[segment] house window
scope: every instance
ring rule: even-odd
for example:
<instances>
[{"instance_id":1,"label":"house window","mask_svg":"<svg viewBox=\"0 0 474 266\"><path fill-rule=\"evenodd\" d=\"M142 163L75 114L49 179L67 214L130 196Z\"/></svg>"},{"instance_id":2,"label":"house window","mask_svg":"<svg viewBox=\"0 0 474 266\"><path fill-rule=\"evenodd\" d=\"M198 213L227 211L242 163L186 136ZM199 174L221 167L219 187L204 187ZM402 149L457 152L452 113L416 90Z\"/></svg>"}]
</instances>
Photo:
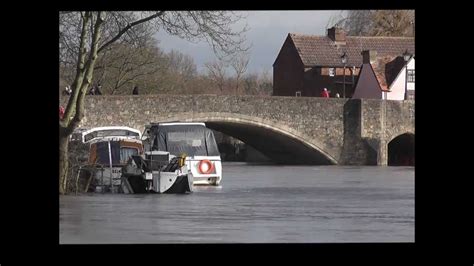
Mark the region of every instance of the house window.
<instances>
[{"instance_id":1,"label":"house window","mask_svg":"<svg viewBox=\"0 0 474 266\"><path fill-rule=\"evenodd\" d=\"M412 70L408 70L408 82L411 83L415 83L415 71L414 69Z\"/></svg>"},{"instance_id":2,"label":"house window","mask_svg":"<svg viewBox=\"0 0 474 266\"><path fill-rule=\"evenodd\" d=\"M329 68L329 76L334 77L335 75L335 68Z\"/></svg>"},{"instance_id":3,"label":"house window","mask_svg":"<svg viewBox=\"0 0 474 266\"><path fill-rule=\"evenodd\" d=\"M296 97L301 97L301 91L296 91Z\"/></svg>"}]
</instances>

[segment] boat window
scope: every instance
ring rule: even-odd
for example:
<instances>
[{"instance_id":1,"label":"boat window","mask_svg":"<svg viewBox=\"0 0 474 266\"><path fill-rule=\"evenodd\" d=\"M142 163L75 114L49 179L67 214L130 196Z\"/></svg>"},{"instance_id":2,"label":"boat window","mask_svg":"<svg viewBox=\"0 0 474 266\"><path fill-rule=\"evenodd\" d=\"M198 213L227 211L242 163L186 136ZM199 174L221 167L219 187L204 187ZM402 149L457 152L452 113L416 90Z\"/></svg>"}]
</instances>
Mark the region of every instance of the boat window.
<instances>
[{"instance_id":1,"label":"boat window","mask_svg":"<svg viewBox=\"0 0 474 266\"><path fill-rule=\"evenodd\" d=\"M90 149L95 151L96 155L94 155L95 159L95 163L105 165L110 165L109 154L112 154L112 164L114 165L123 164L127 163L128 159L133 155L139 154L138 148L134 147L120 147L120 143L115 141L111 141L110 144L110 153L109 153L108 142L100 142L93 144L97 149Z\"/></svg>"},{"instance_id":2,"label":"boat window","mask_svg":"<svg viewBox=\"0 0 474 266\"><path fill-rule=\"evenodd\" d=\"M168 132L167 137L167 147L169 152L173 154L178 154L185 153L191 156L198 155L207 156L207 151L205 143L204 135L202 131L195 132L191 131L183 131L181 132Z\"/></svg>"},{"instance_id":3,"label":"boat window","mask_svg":"<svg viewBox=\"0 0 474 266\"><path fill-rule=\"evenodd\" d=\"M137 155L138 154L138 150L137 148L127 147L122 147L120 150L120 162L123 163L127 163L128 159L133 155Z\"/></svg>"},{"instance_id":4,"label":"boat window","mask_svg":"<svg viewBox=\"0 0 474 266\"><path fill-rule=\"evenodd\" d=\"M119 142L110 142L110 150L109 152L108 142L99 142L95 144L92 145L96 145L96 152L97 154L95 163L104 165L108 165L110 164L109 155L110 153L112 157L112 164L114 165L119 163L120 159L120 146Z\"/></svg>"},{"instance_id":5,"label":"boat window","mask_svg":"<svg viewBox=\"0 0 474 266\"><path fill-rule=\"evenodd\" d=\"M185 153L189 156L219 156L219 153L213 132L202 125L167 125L165 126L155 126L151 128L149 132L150 136L150 143L148 144L144 141L145 150L149 149L154 150L167 151L174 155L180 155L181 153Z\"/></svg>"},{"instance_id":6,"label":"boat window","mask_svg":"<svg viewBox=\"0 0 474 266\"><path fill-rule=\"evenodd\" d=\"M170 132L168 135L168 141L173 142L180 142L193 147L197 147L202 146L203 140L203 134L200 132Z\"/></svg>"}]
</instances>

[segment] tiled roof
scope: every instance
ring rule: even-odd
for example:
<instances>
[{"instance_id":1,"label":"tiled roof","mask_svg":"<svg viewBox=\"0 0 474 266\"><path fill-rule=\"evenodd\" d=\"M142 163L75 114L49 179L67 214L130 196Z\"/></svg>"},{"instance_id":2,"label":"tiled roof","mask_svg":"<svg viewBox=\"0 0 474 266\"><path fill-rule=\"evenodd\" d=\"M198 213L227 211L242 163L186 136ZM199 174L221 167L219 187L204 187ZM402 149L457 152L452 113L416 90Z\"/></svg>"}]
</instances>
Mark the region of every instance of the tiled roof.
<instances>
[{"instance_id":1,"label":"tiled roof","mask_svg":"<svg viewBox=\"0 0 474 266\"><path fill-rule=\"evenodd\" d=\"M372 37L350 36L346 36L346 44L336 45L328 36L321 36L297 34L289 34L295 45L304 65L308 67L319 66L342 66L340 57L345 51L348 57L347 66L359 66L363 64L361 52L365 50L372 50L377 51L377 56L401 56L407 49L409 53L415 54L414 37Z\"/></svg>"},{"instance_id":2,"label":"tiled roof","mask_svg":"<svg viewBox=\"0 0 474 266\"><path fill-rule=\"evenodd\" d=\"M388 91L390 86L404 66L404 61L402 56L385 56L381 57L377 57L377 60L371 64L377 79L380 85L382 90Z\"/></svg>"}]
</instances>

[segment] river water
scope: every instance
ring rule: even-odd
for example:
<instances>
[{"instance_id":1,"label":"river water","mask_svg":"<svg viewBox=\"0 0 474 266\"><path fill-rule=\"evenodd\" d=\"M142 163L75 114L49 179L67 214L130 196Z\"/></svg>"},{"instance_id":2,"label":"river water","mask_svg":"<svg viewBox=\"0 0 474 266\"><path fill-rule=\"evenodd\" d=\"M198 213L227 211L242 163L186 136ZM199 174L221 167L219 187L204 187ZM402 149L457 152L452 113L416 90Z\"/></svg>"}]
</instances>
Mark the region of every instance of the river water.
<instances>
[{"instance_id":1,"label":"river water","mask_svg":"<svg viewBox=\"0 0 474 266\"><path fill-rule=\"evenodd\" d=\"M115 243L316 243L339 242L414 242L414 167L346 166L299 166L253 165L242 163L223 163L223 183L218 187L196 187L192 194L86 194L78 196L70 195L60 197L60 244Z\"/></svg>"}]
</instances>

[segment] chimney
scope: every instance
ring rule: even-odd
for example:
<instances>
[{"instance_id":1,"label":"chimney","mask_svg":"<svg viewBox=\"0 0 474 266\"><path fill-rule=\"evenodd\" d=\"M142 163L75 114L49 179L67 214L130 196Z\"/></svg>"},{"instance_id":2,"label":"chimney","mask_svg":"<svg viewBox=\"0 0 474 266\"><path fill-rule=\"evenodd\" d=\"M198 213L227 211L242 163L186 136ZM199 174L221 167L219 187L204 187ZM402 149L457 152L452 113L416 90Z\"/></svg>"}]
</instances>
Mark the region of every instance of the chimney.
<instances>
[{"instance_id":1,"label":"chimney","mask_svg":"<svg viewBox=\"0 0 474 266\"><path fill-rule=\"evenodd\" d=\"M334 27L327 29L328 33L327 34L329 38L333 41L337 43L344 44L346 43L346 34L344 30L340 28Z\"/></svg>"},{"instance_id":2,"label":"chimney","mask_svg":"<svg viewBox=\"0 0 474 266\"><path fill-rule=\"evenodd\" d=\"M368 63L373 64L376 60L377 55L377 51L373 50L364 50L363 52L362 50L363 63L366 64Z\"/></svg>"}]
</instances>

